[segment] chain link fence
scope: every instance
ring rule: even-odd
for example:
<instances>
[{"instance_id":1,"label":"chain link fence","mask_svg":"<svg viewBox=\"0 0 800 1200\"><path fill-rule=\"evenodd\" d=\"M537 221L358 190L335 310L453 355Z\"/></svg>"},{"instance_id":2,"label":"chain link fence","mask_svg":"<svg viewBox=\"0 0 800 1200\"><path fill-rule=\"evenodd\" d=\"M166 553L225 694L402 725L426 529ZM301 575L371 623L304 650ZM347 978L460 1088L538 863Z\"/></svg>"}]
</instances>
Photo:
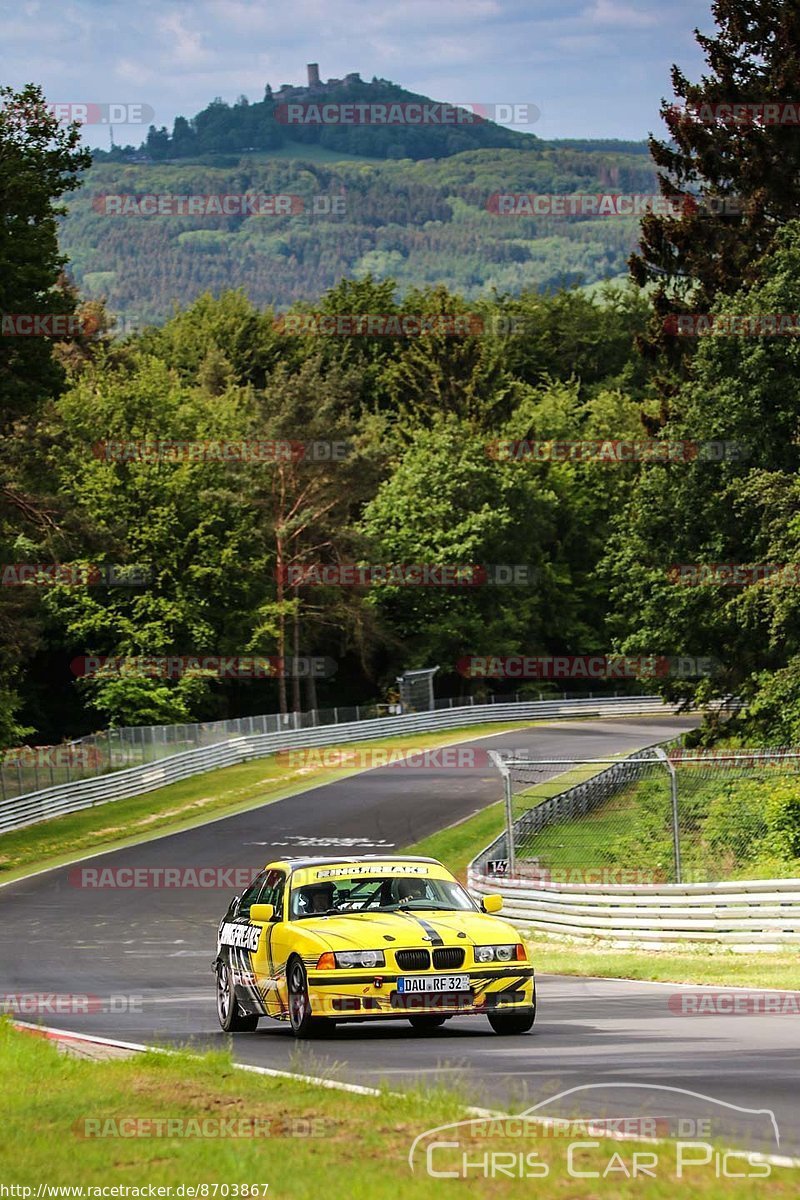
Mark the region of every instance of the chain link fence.
<instances>
[{"instance_id":1,"label":"chain link fence","mask_svg":"<svg viewBox=\"0 0 800 1200\"><path fill-rule=\"evenodd\" d=\"M507 759L497 752L492 755L505 781L506 831L476 860L487 873L548 882L584 885L681 883L800 877L800 754L795 750L686 751L672 744L667 748L651 748L623 758L567 761Z\"/></svg>"},{"instance_id":2,"label":"chain link fence","mask_svg":"<svg viewBox=\"0 0 800 1200\"><path fill-rule=\"evenodd\" d=\"M376 703L361 705L340 706L286 714L268 714L202 723L122 727L107 730L56 746L23 747L6 751L0 760L0 800L10 799L46 788L90 778L130 767L152 763L181 752L217 744L244 736L275 733L369 720L428 709L428 705ZM513 695L441 698L433 701L433 711L493 703L504 704L536 700L537 696L527 690ZM574 692L568 699L591 699L599 693ZM540 692L538 700L559 698Z\"/></svg>"}]
</instances>

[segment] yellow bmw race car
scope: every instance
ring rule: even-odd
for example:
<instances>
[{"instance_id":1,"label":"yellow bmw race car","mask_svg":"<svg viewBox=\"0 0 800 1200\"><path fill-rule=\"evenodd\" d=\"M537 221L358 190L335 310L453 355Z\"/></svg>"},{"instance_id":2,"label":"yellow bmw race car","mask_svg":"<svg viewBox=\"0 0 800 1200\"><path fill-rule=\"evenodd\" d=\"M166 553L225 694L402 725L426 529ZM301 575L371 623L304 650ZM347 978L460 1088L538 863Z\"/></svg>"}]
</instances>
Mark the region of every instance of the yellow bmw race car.
<instances>
[{"instance_id":1,"label":"yellow bmw race car","mask_svg":"<svg viewBox=\"0 0 800 1200\"><path fill-rule=\"evenodd\" d=\"M536 1002L533 966L514 926L496 916L502 905L501 896L486 896L479 907L442 864L431 858L362 857L289 859L270 864L241 896L235 897L219 927L215 970L219 1022L226 1032L254 1030L264 1015L289 1023L296 1037L316 1036L337 1022L407 1019L417 1031L431 1031L455 1015L485 1015L496 1034L523 1034L534 1024Z\"/></svg>"}]
</instances>

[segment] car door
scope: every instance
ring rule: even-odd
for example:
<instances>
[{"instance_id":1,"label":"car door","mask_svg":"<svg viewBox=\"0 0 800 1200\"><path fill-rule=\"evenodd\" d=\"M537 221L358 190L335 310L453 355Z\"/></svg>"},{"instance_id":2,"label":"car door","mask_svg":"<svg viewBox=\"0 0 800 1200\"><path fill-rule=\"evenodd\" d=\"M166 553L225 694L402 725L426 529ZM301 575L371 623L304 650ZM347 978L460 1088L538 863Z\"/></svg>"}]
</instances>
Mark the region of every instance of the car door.
<instances>
[{"instance_id":1,"label":"car door","mask_svg":"<svg viewBox=\"0 0 800 1200\"><path fill-rule=\"evenodd\" d=\"M278 868L266 872L262 889L258 900L251 903L272 904L275 913L273 921L266 925L253 958L253 964L258 986L267 1015L279 1016L287 1010L285 1004L285 970L286 956L283 952L280 936L276 938L276 931L283 923L286 886L286 873Z\"/></svg>"},{"instance_id":2,"label":"car door","mask_svg":"<svg viewBox=\"0 0 800 1200\"><path fill-rule=\"evenodd\" d=\"M257 975L255 964L259 949L264 940L263 930L250 924L250 907L261 900L266 885L268 872L261 871L238 900L231 905L220 930L220 952L226 955L232 971L237 996L248 1012L261 1012L264 1007L260 990L257 986Z\"/></svg>"}]
</instances>

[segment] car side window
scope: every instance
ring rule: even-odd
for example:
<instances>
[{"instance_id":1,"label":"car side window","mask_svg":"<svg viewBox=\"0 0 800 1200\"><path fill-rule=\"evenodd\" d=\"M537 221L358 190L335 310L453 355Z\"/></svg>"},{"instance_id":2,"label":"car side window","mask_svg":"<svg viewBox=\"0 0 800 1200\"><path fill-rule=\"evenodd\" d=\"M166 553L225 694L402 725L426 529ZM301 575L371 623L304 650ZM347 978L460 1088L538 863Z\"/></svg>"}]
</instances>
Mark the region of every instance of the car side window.
<instances>
[{"instance_id":1,"label":"car side window","mask_svg":"<svg viewBox=\"0 0 800 1200\"><path fill-rule=\"evenodd\" d=\"M262 871L245 891L240 899L237 911L237 917L249 917L250 909L252 904L258 903L267 878L267 872Z\"/></svg>"},{"instance_id":2,"label":"car side window","mask_svg":"<svg viewBox=\"0 0 800 1200\"><path fill-rule=\"evenodd\" d=\"M283 920L283 905L286 877L285 872L275 869L266 873L266 877L263 892L259 899L258 903L272 904L277 918Z\"/></svg>"}]
</instances>

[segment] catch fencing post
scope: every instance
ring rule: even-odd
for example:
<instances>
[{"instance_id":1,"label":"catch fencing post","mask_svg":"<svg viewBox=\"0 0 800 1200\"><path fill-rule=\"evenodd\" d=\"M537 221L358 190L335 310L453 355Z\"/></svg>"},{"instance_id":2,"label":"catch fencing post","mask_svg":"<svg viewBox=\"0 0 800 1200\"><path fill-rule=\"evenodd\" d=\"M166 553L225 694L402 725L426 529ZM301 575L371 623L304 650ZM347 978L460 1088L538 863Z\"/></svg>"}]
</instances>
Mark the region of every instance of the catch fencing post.
<instances>
[{"instance_id":1,"label":"catch fencing post","mask_svg":"<svg viewBox=\"0 0 800 1200\"><path fill-rule=\"evenodd\" d=\"M516 861L514 839L513 814L513 792L511 774L501 755L495 751L490 751L489 756L498 769L503 779L505 800L508 875L513 877L516 872Z\"/></svg>"},{"instance_id":2,"label":"catch fencing post","mask_svg":"<svg viewBox=\"0 0 800 1200\"><path fill-rule=\"evenodd\" d=\"M677 778L676 770L665 751L660 747L655 747L655 754L664 764L670 775L674 856L676 883L680 884L682 880L682 871L681 860Z\"/></svg>"}]
</instances>

